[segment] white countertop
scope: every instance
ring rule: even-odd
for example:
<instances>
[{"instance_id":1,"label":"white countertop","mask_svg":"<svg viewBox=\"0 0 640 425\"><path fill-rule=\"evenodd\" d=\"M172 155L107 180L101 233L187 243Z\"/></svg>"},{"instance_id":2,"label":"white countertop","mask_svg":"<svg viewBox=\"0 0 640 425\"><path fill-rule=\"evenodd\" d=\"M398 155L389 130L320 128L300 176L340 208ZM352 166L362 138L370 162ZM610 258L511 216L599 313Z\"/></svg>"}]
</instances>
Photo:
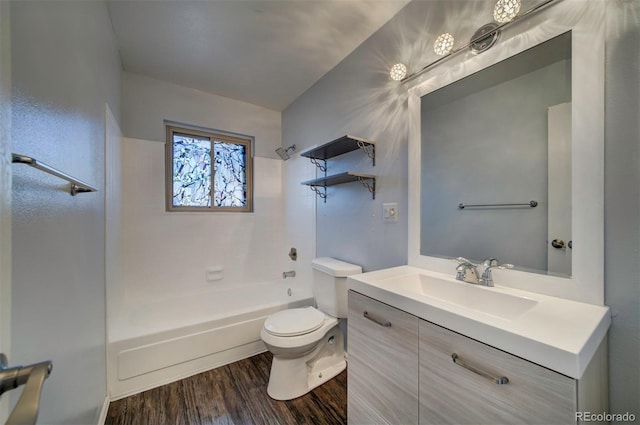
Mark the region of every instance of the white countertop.
<instances>
[{"instance_id":1,"label":"white countertop","mask_svg":"<svg viewBox=\"0 0 640 425\"><path fill-rule=\"evenodd\" d=\"M609 307L588 304L500 286L486 287L457 281L453 276L409 266L401 266L392 268L350 276L348 280L348 288L436 324L576 379L580 379L590 361L606 334L611 322ZM473 287L457 288L479 296L478 298L497 299L504 304L508 303L509 297L516 297L526 305L522 312L491 315L491 309L478 309L445 300L426 291L421 293L398 283L418 278L437 281L440 289L450 285L469 285ZM491 291L491 293L481 293L476 291Z\"/></svg>"}]
</instances>

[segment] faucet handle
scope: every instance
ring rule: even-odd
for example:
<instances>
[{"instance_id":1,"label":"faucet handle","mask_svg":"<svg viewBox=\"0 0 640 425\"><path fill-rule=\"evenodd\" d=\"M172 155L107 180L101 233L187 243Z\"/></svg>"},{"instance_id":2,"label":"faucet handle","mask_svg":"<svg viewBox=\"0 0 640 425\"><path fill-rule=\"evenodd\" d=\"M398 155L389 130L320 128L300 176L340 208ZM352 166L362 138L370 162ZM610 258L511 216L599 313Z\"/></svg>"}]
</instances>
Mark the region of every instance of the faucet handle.
<instances>
[{"instance_id":1,"label":"faucet handle","mask_svg":"<svg viewBox=\"0 0 640 425\"><path fill-rule=\"evenodd\" d=\"M464 282L477 284L479 281L477 273L476 266L472 263L465 261L460 263L456 268L456 279Z\"/></svg>"},{"instance_id":2,"label":"faucet handle","mask_svg":"<svg viewBox=\"0 0 640 425\"><path fill-rule=\"evenodd\" d=\"M501 264L503 265L498 264L496 259L495 265L488 265L484 270L481 277L480 281L482 285L487 286L494 286L493 281L492 270L496 268L499 269L510 269L514 268L514 264Z\"/></svg>"},{"instance_id":3,"label":"faucet handle","mask_svg":"<svg viewBox=\"0 0 640 425\"><path fill-rule=\"evenodd\" d=\"M492 257L488 257L483 260L482 265L484 265L486 267L491 267L498 266L499 264L498 260Z\"/></svg>"},{"instance_id":4,"label":"faucet handle","mask_svg":"<svg viewBox=\"0 0 640 425\"><path fill-rule=\"evenodd\" d=\"M488 266L487 267L485 270L485 274L486 272L490 272L491 269L496 269L494 268L501 269L513 269L515 265L506 263L507 264L497 264L496 262L496 264Z\"/></svg>"},{"instance_id":5,"label":"faucet handle","mask_svg":"<svg viewBox=\"0 0 640 425\"><path fill-rule=\"evenodd\" d=\"M462 264L466 263L474 266L477 264L475 264L470 260L464 257L458 257L454 259L451 260L458 263L458 264Z\"/></svg>"}]
</instances>

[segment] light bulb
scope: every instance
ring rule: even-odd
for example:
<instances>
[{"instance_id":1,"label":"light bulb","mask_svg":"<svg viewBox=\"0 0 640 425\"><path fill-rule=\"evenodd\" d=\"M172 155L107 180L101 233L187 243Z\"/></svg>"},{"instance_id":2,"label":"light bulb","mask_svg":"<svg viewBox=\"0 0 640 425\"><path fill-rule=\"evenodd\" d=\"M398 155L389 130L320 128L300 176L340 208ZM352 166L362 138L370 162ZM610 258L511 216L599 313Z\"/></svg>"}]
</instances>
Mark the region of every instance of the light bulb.
<instances>
[{"instance_id":1,"label":"light bulb","mask_svg":"<svg viewBox=\"0 0 640 425\"><path fill-rule=\"evenodd\" d=\"M521 0L498 0L495 5L494 10L493 16L495 21L499 23L504 23L509 22L515 18L519 11L521 6Z\"/></svg>"},{"instance_id":2,"label":"light bulb","mask_svg":"<svg viewBox=\"0 0 640 425\"><path fill-rule=\"evenodd\" d=\"M446 33L439 35L434 44L434 49L435 53L442 56L447 54L451 52L453 48L454 42L454 38L450 33Z\"/></svg>"},{"instance_id":3,"label":"light bulb","mask_svg":"<svg viewBox=\"0 0 640 425\"><path fill-rule=\"evenodd\" d=\"M393 65L390 71L390 78L395 81L400 81L406 77L407 73L407 68L404 64L400 63L395 63L397 64Z\"/></svg>"}]
</instances>

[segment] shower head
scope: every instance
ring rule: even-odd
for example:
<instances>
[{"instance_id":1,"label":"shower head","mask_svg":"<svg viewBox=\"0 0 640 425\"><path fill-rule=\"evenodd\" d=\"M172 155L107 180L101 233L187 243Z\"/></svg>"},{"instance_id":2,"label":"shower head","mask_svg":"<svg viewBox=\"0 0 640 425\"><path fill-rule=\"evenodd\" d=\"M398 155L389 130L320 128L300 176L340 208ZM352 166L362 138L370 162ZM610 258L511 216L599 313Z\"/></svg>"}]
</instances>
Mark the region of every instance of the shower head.
<instances>
[{"instance_id":1,"label":"shower head","mask_svg":"<svg viewBox=\"0 0 640 425\"><path fill-rule=\"evenodd\" d=\"M275 152L279 155L281 159L285 161L289 159L290 158L290 154L294 152L296 148L295 144L286 148L286 149L281 147L276 149Z\"/></svg>"}]
</instances>

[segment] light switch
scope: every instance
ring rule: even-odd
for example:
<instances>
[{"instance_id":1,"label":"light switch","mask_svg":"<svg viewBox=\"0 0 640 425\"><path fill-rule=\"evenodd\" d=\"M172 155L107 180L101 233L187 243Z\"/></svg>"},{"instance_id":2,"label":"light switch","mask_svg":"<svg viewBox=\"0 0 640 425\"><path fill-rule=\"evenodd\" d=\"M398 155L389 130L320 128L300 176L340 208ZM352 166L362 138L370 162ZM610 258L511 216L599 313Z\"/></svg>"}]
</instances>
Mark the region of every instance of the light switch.
<instances>
[{"instance_id":1,"label":"light switch","mask_svg":"<svg viewBox=\"0 0 640 425\"><path fill-rule=\"evenodd\" d=\"M396 203L383 203L383 222L387 223L388 222L398 222L398 204Z\"/></svg>"}]
</instances>

